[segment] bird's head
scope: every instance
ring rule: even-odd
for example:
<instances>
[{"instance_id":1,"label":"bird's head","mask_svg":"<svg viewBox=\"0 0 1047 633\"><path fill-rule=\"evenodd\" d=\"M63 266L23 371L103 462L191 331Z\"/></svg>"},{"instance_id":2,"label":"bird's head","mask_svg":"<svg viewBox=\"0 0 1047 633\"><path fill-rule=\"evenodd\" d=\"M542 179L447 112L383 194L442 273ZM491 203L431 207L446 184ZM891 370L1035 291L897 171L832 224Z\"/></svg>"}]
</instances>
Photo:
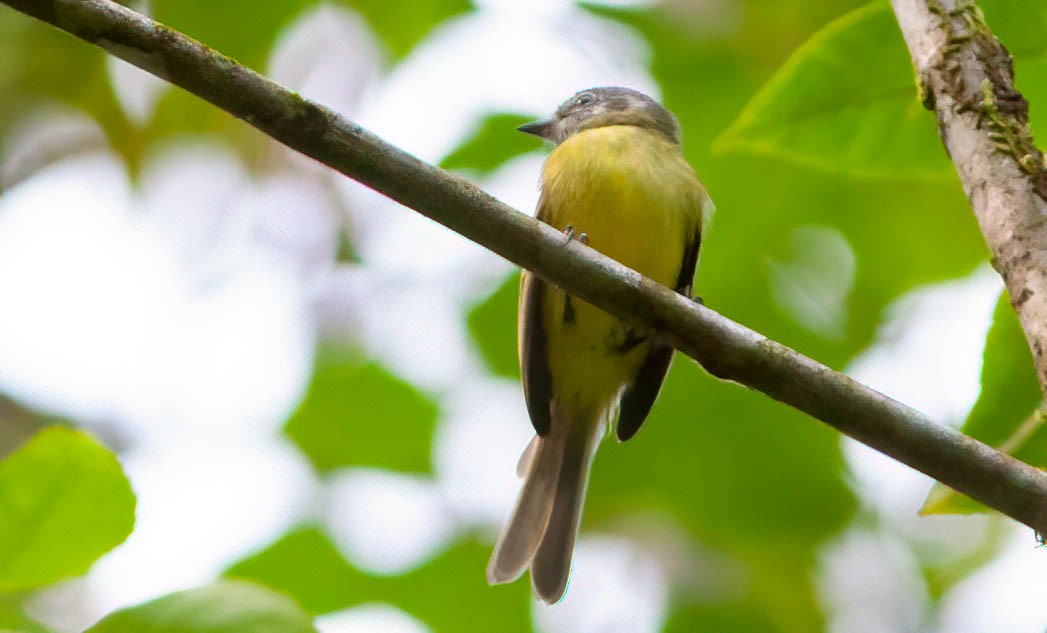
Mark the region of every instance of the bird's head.
<instances>
[{"instance_id":1,"label":"bird's head","mask_svg":"<svg viewBox=\"0 0 1047 633\"><path fill-rule=\"evenodd\" d=\"M675 116L652 98L635 90L619 87L597 87L580 91L559 106L552 118L521 125L517 130L546 139L559 144L575 133L594 128L619 125L631 125L651 130L660 134L673 143L679 144L681 139L680 126Z\"/></svg>"}]
</instances>

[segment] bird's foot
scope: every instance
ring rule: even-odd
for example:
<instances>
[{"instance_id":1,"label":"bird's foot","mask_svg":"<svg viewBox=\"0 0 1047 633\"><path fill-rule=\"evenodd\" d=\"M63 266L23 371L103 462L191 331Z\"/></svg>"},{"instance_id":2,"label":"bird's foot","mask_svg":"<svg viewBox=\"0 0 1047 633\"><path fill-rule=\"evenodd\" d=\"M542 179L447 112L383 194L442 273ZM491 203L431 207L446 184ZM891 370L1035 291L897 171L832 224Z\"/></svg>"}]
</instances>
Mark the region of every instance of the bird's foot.
<instances>
[{"instance_id":1,"label":"bird's foot","mask_svg":"<svg viewBox=\"0 0 1047 633\"><path fill-rule=\"evenodd\" d=\"M577 239L581 244L588 245L589 240L586 232L576 232L575 228L571 225L567 225L563 231L567 239L567 242Z\"/></svg>"}]
</instances>

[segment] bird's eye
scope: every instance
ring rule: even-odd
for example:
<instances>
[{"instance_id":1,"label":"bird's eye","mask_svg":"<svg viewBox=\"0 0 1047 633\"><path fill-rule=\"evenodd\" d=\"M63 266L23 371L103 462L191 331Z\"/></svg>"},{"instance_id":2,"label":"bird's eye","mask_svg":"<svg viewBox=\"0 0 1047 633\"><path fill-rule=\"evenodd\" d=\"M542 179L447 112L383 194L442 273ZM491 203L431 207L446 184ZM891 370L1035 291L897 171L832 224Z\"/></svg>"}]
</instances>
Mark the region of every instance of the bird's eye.
<instances>
[{"instance_id":1,"label":"bird's eye","mask_svg":"<svg viewBox=\"0 0 1047 633\"><path fill-rule=\"evenodd\" d=\"M591 104L596 99L593 95L589 93L583 93L576 98L575 103L576 106L585 106Z\"/></svg>"}]
</instances>

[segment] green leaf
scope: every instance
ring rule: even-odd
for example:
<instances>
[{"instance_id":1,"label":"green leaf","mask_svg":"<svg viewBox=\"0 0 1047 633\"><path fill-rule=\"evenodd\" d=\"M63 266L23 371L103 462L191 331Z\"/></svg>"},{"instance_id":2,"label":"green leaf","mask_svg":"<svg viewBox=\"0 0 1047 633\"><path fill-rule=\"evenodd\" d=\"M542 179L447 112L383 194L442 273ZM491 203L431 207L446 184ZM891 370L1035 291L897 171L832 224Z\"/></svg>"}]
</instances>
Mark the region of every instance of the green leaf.
<instances>
[{"instance_id":1,"label":"green leaf","mask_svg":"<svg viewBox=\"0 0 1047 633\"><path fill-rule=\"evenodd\" d=\"M432 435L439 409L427 397L377 364L364 362L344 350L324 349L318 353L312 382L303 401L285 426L285 432L306 454L320 472L348 466L370 466L402 471L429 472Z\"/></svg>"},{"instance_id":2,"label":"green leaf","mask_svg":"<svg viewBox=\"0 0 1047 633\"><path fill-rule=\"evenodd\" d=\"M26 590L84 573L96 559L125 540L134 526L135 498L116 458L104 447L85 433L61 427L51 427L40 432L0 463L0 562L0 591Z\"/></svg>"},{"instance_id":3,"label":"green leaf","mask_svg":"<svg viewBox=\"0 0 1047 633\"><path fill-rule=\"evenodd\" d=\"M517 131L517 127L533 119L533 117L511 114L493 114L486 117L467 139L441 162L441 168L452 170L470 170L483 174L488 174L510 159L521 154L537 149L539 146L535 139Z\"/></svg>"},{"instance_id":4,"label":"green leaf","mask_svg":"<svg viewBox=\"0 0 1047 633\"><path fill-rule=\"evenodd\" d=\"M39 114L43 105L61 104L88 115L104 129L114 147L125 151L127 143L125 138L135 136L112 90L105 65L106 53L66 33L6 9L0 15L0 96L0 131L9 132L21 116ZM62 150L73 152L80 148L47 147L40 149L45 156Z\"/></svg>"},{"instance_id":5,"label":"green leaf","mask_svg":"<svg viewBox=\"0 0 1047 633\"><path fill-rule=\"evenodd\" d=\"M437 25L451 17L472 9L472 3L468 0L340 0L341 3L361 13L383 41L396 59L403 58L424 37Z\"/></svg>"},{"instance_id":6,"label":"green leaf","mask_svg":"<svg viewBox=\"0 0 1047 633\"><path fill-rule=\"evenodd\" d=\"M793 633L801 631L819 632L827 630L810 579L814 565L809 554L800 549L777 547L774 552L755 543L755 548L748 552L743 552L741 558L748 563L748 578L745 591L731 591L720 600L701 600L694 604L685 604L672 615L665 628L665 633Z\"/></svg>"},{"instance_id":7,"label":"green leaf","mask_svg":"<svg viewBox=\"0 0 1047 633\"><path fill-rule=\"evenodd\" d=\"M1047 429L1042 415L1033 414L1043 398L1037 378L1034 363L1018 318L1011 306L1008 295L1004 292L997 303L992 324L986 339L981 376L981 390L978 398L962 428L965 433L1040 468L1047 468ZM939 514L987 512L987 507L937 482L930 492L921 510L921 514Z\"/></svg>"},{"instance_id":8,"label":"green leaf","mask_svg":"<svg viewBox=\"0 0 1047 633\"><path fill-rule=\"evenodd\" d=\"M303 12L315 4L312 0L285 0L278 2L255 2L248 0L154 0L151 4L152 17L215 50L257 71L264 71L271 50L281 32ZM168 90L162 94L146 127L142 132L143 143L155 145L165 139L192 136L206 137L236 149L246 164L258 163L260 156L266 155L271 140L224 111L184 90Z\"/></svg>"},{"instance_id":9,"label":"green leaf","mask_svg":"<svg viewBox=\"0 0 1047 633\"><path fill-rule=\"evenodd\" d=\"M0 633L5 633L14 631L18 633L49 633L49 629L29 618L22 608L23 596L19 594L4 595L0 593Z\"/></svg>"},{"instance_id":10,"label":"green leaf","mask_svg":"<svg viewBox=\"0 0 1047 633\"><path fill-rule=\"evenodd\" d=\"M837 433L759 393L717 380L700 371L691 359L678 355L648 420L633 439L623 444L604 442L594 462L585 525L611 521L628 508L671 513L699 535L724 545L742 544L747 540L769 539L778 544L819 542L843 527L854 509L854 497L841 478L844 469ZM760 468L742 468L740 462L760 464ZM636 464L645 464L643 476L637 475Z\"/></svg>"},{"instance_id":11,"label":"green leaf","mask_svg":"<svg viewBox=\"0 0 1047 633\"><path fill-rule=\"evenodd\" d=\"M493 293L470 310L467 317L468 329L480 353L491 372L497 375L513 378L520 377L516 346L516 325L520 277L519 273L514 273L508 277Z\"/></svg>"},{"instance_id":12,"label":"green leaf","mask_svg":"<svg viewBox=\"0 0 1047 633\"><path fill-rule=\"evenodd\" d=\"M228 569L225 575L235 578L254 579L293 597L308 613L321 614L336 611L355 603L361 598L358 587L369 582L365 574L348 564L323 531L314 527L302 527L290 532L264 550L245 558Z\"/></svg>"},{"instance_id":13,"label":"green leaf","mask_svg":"<svg viewBox=\"0 0 1047 633\"><path fill-rule=\"evenodd\" d=\"M291 598L255 583L239 580L223 580L202 588L173 593L143 604L115 612L88 629L89 633L307 633L316 631L309 616L303 612Z\"/></svg>"},{"instance_id":14,"label":"green leaf","mask_svg":"<svg viewBox=\"0 0 1047 633\"><path fill-rule=\"evenodd\" d=\"M724 632L737 633L766 633L781 630L751 603L712 602L704 604L689 606L675 612L666 625L663 633L720 633Z\"/></svg>"},{"instance_id":15,"label":"green leaf","mask_svg":"<svg viewBox=\"0 0 1047 633\"><path fill-rule=\"evenodd\" d=\"M153 0L150 4L153 18L220 52L257 70L261 70L272 46L281 30L306 8L315 4L310 0L282 0L278 2L257 2L250 0L224 0L217 2L206 0Z\"/></svg>"},{"instance_id":16,"label":"green leaf","mask_svg":"<svg viewBox=\"0 0 1047 633\"><path fill-rule=\"evenodd\" d=\"M1040 3L1031 3L1026 0L980 0L978 4L982 8L988 26L1013 55L1022 57L1041 56L1047 54L1047 40L1043 37L1047 29L1047 5Z\"/></svg>"},{"instance_id":17,"label":"green leaf","mask_svg":"<svg viewBox=\"0 0 1047 633\"><path fill-rule=\"evenodd\" d=\"M324 534L315 528L301 528L290 533L266 549L233 566L228 573L233 576L252 579L283 591L315 613L344 609L366 603L381 602L392 604L424 622L436 632L471 633L531 633L529 587L525 581L506 586L489 587L484 576L491 546L470 541L459 543L431 562L402 576L371 576L354 569L338 553Z\"/></svg>"},{"instance_id":18,"label":"green leaf","mask_svg":"<svg viewBox=\"0 0 1047 633\"><path fill-rule=\"evenodd\" d=\"M934 127L934 119L917 101L911 62L892 13L886 2L877 1L847 14L826 26L797 49L714 144L716 151L737 151L780 157L828 170L865 175L915 176L952 174L951 168Z\"/></svg>"}]
</instances>

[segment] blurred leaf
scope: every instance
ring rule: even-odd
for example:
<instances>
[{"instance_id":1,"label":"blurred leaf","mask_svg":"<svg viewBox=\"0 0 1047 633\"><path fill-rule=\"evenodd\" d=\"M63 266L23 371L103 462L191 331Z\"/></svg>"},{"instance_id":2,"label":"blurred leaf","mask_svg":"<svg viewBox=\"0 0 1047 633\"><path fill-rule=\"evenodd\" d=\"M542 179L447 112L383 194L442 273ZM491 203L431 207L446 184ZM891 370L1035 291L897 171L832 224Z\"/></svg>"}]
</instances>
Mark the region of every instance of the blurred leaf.
<instances>
[{"instance_id":1,"label":"blurred leaf","mask_svg":"<svg viewBox=\"0 0 1047 633\"><path fill-rule=\"evenodd\" d=\"M305 10L315 4L315 0L287 0L279 2L253 2L249 0L224 0L220 2L205 0L152 0L151 15L155 19L259 72L264 72L269 54L281 31ZM267 150L271 140L226 112L183 90L165 91L158 100L152 117L143 133L154 144L163 139L193 135L209 136L237 149L244 162L251 166L253 162L262 161L271 154Z\"/></svg>"},{"instance_id":2,"label":"blurred leaf","mask_svg":"<svg viewBox=\"0 0 1047 633\"><path fill-rule=\"evenodd\" d=\"M734 592L725 594L724 599L714 601L698 599L692 603L684 602L675 612L666 626L665 633L712 633L721 631L735 633L823 633L825 626L813 588L809 580L813 565L812 557L806 548L778 550L772 554L754 541L752 550L738 552L749 567L745 590L735 597Z\"/></svg>"},{"instance_id":3,"label":"blurred leaf","mask_svg":"<svg viewBox=\"0 0 1047 633\"><path fill-rule=\"evenodd\" d=\"M66 425L65 421L55 416L43 415L22 406L4 395L0 394L0 458L22 445L32 436L47 426L57 426Z\"/></svg>"},{"instance_id":4,"label":"blurred leaf","mask_svg":"<svg viewBox=\"0 0 1047 633\"><path fill-rule=\"evenodd\" d=\"M218 2L207 0L150 0L151 14L154 19L256 70L264 70L264 63L280 31L304 10L314 4L314 0L282 0L278 2L257 2L250 0L225 0Z\"/></svg>"},{"instance_id":5,"label":"blurred leaf","mask_svg":"<svg viewBox=\"0 0 1047 633\"><path fill-rule=\"evenodd\" d=\"M780 629L762 613L750 603L717 602L686 607L675 612L666 625L663 633L767 633Z\"/></svg>"},{"instance_id":6,"label":"blurred leaf","mask_svg":"<svg viewBox=\"0 0 1047 633\"><path fill-rule=\"evenodd\" d=\"M244 581L222 580L202 588L173 593L143 604L118 611L106 617L87 630L90 633L304 633L317 631L309 617L288 597L263 586Z\"/></svg>"},{"instance_id":7,"label":"blurred leaf","mask_svg":"<svg viewBox=\"0 0 1047 633\"><path fill-rule=\"evenodd\" d=\"M715 141L717 151L740 151L777 156L832 171L843 171L868 175L950 175L952 170L934 127L934 119L916 100L911 62L888 3L878 1L836 19L796 50L774 77L753 98L733 124Z\"/></svg>"},{"instance_id":8,"label":"blurred leaf","mask_svg":"<svg viewBox=\"0 0 1047 633\"><path fill-rule=\"evenodd\" d=\"M355 264L360 262L360 258L355 249L352 238L350 234L350 227L343 225L337 229L337 241L335 257L336 264Z\"/></svg>"},{"instance_id":9,"label":"blurred leaf","mask_svg":"<svg viewBox=\"0 0 1047 633\"><path fill-rule=\"evenodd\" d=\"M1008 294L1004 292L997 303L992 324L986 339L981 376L981 392L962 428L965 433L1040 468L1047 468L1047 429L1043 415L1035 412L1036 408L1043 400L1032 357L1018 318L1010 304ZM939 514L987 512L989 508L937 482L933 487L920 511L921 514Z\"/></svg>"},{"instance_id":10,"label":"blurred leaf","mask_svg":"<svg viewBox=\"0 0 1047 633\"><path fill-rule=\"evenodd\" d=\"M838 433L764 396L714 379L698 370L693 362L679 355L650 417L636 437L621 445L606 441L596 457L583 526L586 531L615 525L622 516L638 513L672 516L702 543L735 558L750 568L752 600L763 611L753 617L780 623L779 631L818 631L822 621L810 577L816 546L846 526L856 504L845 482Z\"/></svg>"},{"instance_id":11,"label":"blurred leaf","mask_svg":"<svg viewBox=\"0 0 1047 633\"><path fill-rule=\"evenodd\" d=\"M467 317L468 329L482 356L491 372L497 375L513 378L519 377L516 343L516 325L520 278L519 273L513 273L489 296L470 310Z\"/></svg>"},{"instance_id":12,"label":"blurred leaf","mask_svg":"<svg viewBox=\"0 0 1047 633\"><path fill-rule=\"evenodd\" d=\"M1039 3L1031 3L1026 0L979 0L978 4L982 9L989 27L1013 55L1023 57L1042 56L1047 54L1047 39L1043 38L1047 30L1047 4Z\"/></svg>"},{"instance_id":13,"label":"blurred leaf","mask_svg":"<svg viewBox=\"0 0 1047 633\"><path fill-rule=\"evenodd\" d=\"M451 170L470 170L483 174L488 174L510 159L527 152L534 151L538 146L534 139L516 130L517 127L533 119L533 117L513 114L492 114L485 118L471 136L441 162L440 167Z\"/></svg>"},{"instance_id":14,"label":"blurred leaf","mask_svg":"<svg viewBox=\"0 0 1047 633\"><path fill-rule=\"evenodd\" d=\"M808 417L755 392L730 383L720 382L699 371L692 360L678 356L652 414L635 438L619 446L607 441L600 450L594 467L587 516L595 524L631 508L670 511L707 542L725 544L757 542L774 543L818 543L844 527L854 508L854 498L843 480L844 469L838 434ZM644 468L643 477L636 475L639 464ZM739 468L740 461L752 466Z\"/></svg>"},{"instance_id":15,"label":"blurred leaf","mask_svg":"<svg viewBox=\"0 0 1047 633\"><path fill-rule=\"evenodd\" d=\"M980 394L962 428L966 433L989 444L1000 445L1013 435L1020 423L1030 415L1043 398L1037 379L1034 362L1018 318L1010 303L1009 296L1003 292L996 306L992 324L987 335L983 357ZM1047 449L1034 461L1035 465L1047 466ZM1035 453L1024 452L1025 457L1034 457Z\"/></svg>"},{"instance_id":16,"label":"blurred leaf","mask_svg":"<svg viewBox=\"0 0 1047 633\"><path fill-rule=\"evenodd\" d=\"M25 590L84 573L96 559L125 540L132 530L134 523L135 499L129 484L114 456L87 434L66 428L52 427L42 431L0 462L0 556L0 591Z\"/></svg>"},{"instance_id":17,"label":"blurred leaf","mask_svg":"<svg viewBox=\"0 0 1047 633\"><path fill-rule=\"evenodd\" d=\"M16 631L20 633L48 633L49 629L32 620L26 615L21 607L21 596L17 594L7 596L0 594L0 632Z\"/></svg>"},{"instance_id":18,"label":"blurred leaf","mask_svg":"<svg viewBox=\"0 0 1047 633\"><path fill-rule=\"evenodd\" d=\"M347 466L370 466L404 471L429 472L432 435L437 415L437 407L424 395L377 364L361 362L359 358L339 349L324 349L318 353L313 378L304 400L286 424L285 432L306 454L320 472Z\"/></svg>"},{"instance_id":19,"label":"blurred leaf","mask_svg":"<svg viewBox=\"0 0 1047 633\"><path fill-rule=\"evenodd\" d=\"M135 137L111 88L105 64L106 53L66 33L10 10L0 11L0 96L0 131L9 131L20 116L39 114L42 105L63 104L89 116L101 125L114 147L128 154ZM55 148L40 148L51 151Z\"/></svg>"},{"instance_id":20,"label":"blurred leaf","mask_svg":"<svg viewBox=\"0 0 1047 633\"><path fill-rule=\"evenodd\" d=\"M527 582L492 588L487 585L485 577L486 564L491 552L490 546L467 541L453 547L433 561L402 576L382 577L366 575L352 568L338 553L325 535L315 528L305 528L293 531L266 549L234 565L228 573L235 576L257 580L287 593L315 612L338 610L365 603L380 602L391 604L422 620L436 633L531 633Z\"/></svg>"},{"instance_id":21,"label":"blurred leaf","mask_svg":"<svg viewBox=\"0 0 1047 633\"><path fill-rule=\"evenodd\" d=\"M348 564L328 538L319 528L307 527L293 530L267 548L240 561L227 570L226 576L257 580L292 597L307 611L315 615L339 610L355 603L360 599L358 587L369 582L365 575Z\"/></svg>"},{"instance_id":22,"label":"blurred leaf","mask_svg":"<svg viewBox=\"0 0 1047 633\"><path fill-rule=\"evenodd\" d=\"M1008 518L998 515L985 522L985 531L974 547L958 552L951 552L950 555L932 560L923 569L924 580L933 603L938 603L958 584L975 572L996 559L1013 543L1013 522Z\"/></svg>"},{"instance_id":23,"label":"blurred leaf","mask_svg":"<svg viewBox=\"0 0 1047 633\"><path fill-rule=\"evenodd\" d=\"M1041 54L1033 57L1016 58L1014 62L1016 78L1016 85L1029 102L1030 126L1034 133L1043 134L1047 123L1047 54Z\"/></svg>"},{"instance_id":24,"label":"blurred leaf","mask_svg":"<svg viewBox=\"0 0 1047 633\"><path fill-rule=\"evenodd\" d=\"M403 58L424 37L437 25L449 18L471 9L473 4L468 0L338 0L343 4L361 13L384 42L395 58Z\"/></svg>"}]
</instances>

